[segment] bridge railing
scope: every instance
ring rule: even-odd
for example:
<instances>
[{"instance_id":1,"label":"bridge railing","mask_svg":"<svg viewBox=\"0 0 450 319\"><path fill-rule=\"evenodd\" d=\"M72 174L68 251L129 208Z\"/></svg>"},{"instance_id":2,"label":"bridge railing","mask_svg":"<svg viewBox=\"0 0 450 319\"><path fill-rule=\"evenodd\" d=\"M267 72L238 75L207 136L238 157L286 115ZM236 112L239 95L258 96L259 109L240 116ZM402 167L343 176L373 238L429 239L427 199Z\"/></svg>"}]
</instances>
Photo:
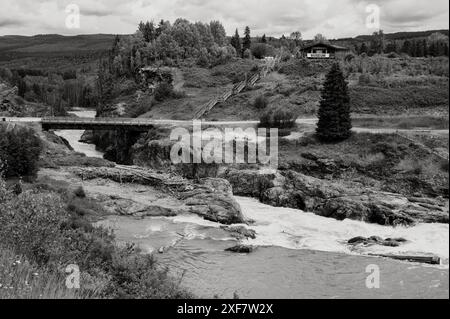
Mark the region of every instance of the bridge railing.
<instances>
[{"instance_id":1,"label":"bridge railing","mask_svg":"<svg viewBox=\"0 0 450 319\"><path fill-rule=\"evenodd\" d=\"M42 118L41 122L44 124L86 124L103 125L101 124L112 125L116 124L119 125L149 125L155 123L155 120L150 119L122 118L86 118L64 117L45 117L47 118Z\"/></svg>"}]
</instances>

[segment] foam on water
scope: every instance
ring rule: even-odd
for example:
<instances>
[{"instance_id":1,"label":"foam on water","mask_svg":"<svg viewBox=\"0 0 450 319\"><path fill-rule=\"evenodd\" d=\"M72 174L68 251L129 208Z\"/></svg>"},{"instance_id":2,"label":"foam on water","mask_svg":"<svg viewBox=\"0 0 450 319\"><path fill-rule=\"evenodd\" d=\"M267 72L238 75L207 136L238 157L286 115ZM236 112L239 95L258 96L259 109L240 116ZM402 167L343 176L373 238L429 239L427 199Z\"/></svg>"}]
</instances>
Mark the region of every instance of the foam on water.
<instances>
[{"instance_id":1,"label":"foam on water","mask_svg":"<svg viewBox=\"0 0 450 319\"><path fill-rule=\"evenodd\" d=\"M351 220L339 221L294 209L284 208L277 208L262 204L255 199L236 197L246 217L255 220L255 224L249 227L257 232L257 239L248 241L250 244L264 246L278 246L293 249L307 249L332 252L351 253L377 253L381 254L392 253L410 253L433 254L442 258L444 263L448 265L449 251L449 224L422 224L412 227L389 227ZM409 241L399 247L387 247L375 245L368 247L359 247L355 250L347 244L347 240L358 236L368 237L377 236L384 238L403 238Z\"/></svg>"},{"instance_id":2,"label":"foam on water","mask_svg":"<svg viewBox=\"0 0 450 319\"><path fill-rule=\"evenodd\" d=\"M81 138L85 131L83 130L56 130L55 134L66 139L75 151L82 153L89 157L103 158L103 153L96 150L96 146L92 144L88 144L79 142ZM96 114L96 111L85 110L81 111L73 111L68 113L73 114L79 117L91 118L95 118Z\"/></svg>"}]
</instances>

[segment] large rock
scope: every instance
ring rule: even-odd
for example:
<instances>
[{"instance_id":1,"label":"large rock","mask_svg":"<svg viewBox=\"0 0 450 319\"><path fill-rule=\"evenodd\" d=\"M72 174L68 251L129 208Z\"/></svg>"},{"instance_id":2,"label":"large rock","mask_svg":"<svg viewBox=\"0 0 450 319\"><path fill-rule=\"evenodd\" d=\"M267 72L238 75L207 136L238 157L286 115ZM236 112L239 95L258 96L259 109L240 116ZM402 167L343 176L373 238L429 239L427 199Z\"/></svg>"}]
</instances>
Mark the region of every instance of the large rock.
<instances>
[{"instance_id":1,"label":"large rock","mask_svg":"<svg viewBox=\"0 0 450 319\"><path fill-rule=\"evenodd\" d=\"M197 214L208 220L228 225L246 223L239 204L235 200L232 193L232 188L229 182L223 179L207 178L196 181L188 180L176 175L158 173L152 170L136 167L94 168L84 168L79 167L71 169L71 172L85 180L102 179L108 179L122 184L129 183L145 185L153 187L154 189L179 202L180 208L176 210L166 207L148 206L142 205L138 207L126 205L113 205L124 207L119 213L124 215L145 216L153 216L157 215L170 216L187 212Z\"/></svg>"},{"instance_id":2,"label":"large rock","mask_svg":"<svg viewBox=\"0 0 450 319\"><path fill-rule=\"evenodd\" d=\"M292 171L271 172L267 173L254 170L241 171L237 170L228 170L221 176L229 181L233 187L235 195L258 197L262 202L273 206L294 208L315 213L322 216L340 220L349 219L357 220L384 225L411 225L418 222L431 223L448 223L449 219L448 207L443 200L428 198L424 200L420 198L409 199L398 194L383 192L361 187L356 184L339 184L305 175Z\"/></svg>"},{"instance_id":3,"label":"large rock","mask_svg":"<svg viewBox=\"0 0 450 319\"><path fill-rule=\"evenodd\" d=\"M403 238L389 238L385 239L375 236L368 238L363 237L359 236L351 239L348 242L349 245L353 245L354 246L359 245L363 245L367 246L376 245L391 247L398 247L407 242L408 241Z\"/></svg>"},{"instance_id":4,"label":"large rock","mask_svg":"<svg viewBox=\"0 0 450 319\"><path fill-rule=\"evenodd\" d=\"M177 142L166 139L159 139L157 140L151 140L143 144L137 143L133 148L133 161L135 165L146 167L156 170L169 171L182 175L184 177L194 179L209 177L216 177L219 169L219 165L202 163L201 164L187 163L173 164L171 158L171 150ZM190 149L190 157L192 160L192 149Z\"/></svg>"}]
</instances>

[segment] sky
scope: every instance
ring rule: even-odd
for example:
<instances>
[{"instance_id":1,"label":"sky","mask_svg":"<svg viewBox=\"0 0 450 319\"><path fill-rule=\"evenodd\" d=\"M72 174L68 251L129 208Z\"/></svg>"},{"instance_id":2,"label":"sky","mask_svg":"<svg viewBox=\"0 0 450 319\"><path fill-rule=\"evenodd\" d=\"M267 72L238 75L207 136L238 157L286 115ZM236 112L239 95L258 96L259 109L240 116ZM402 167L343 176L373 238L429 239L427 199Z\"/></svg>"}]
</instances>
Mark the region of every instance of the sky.
<instances>
[{"instance_id":1,"label":"sky","mask_svg":"<svg viewBox=\"0 0 450 319\"><path fill-rule=\"evenodd\" d=\"M288 35L294 31L300 31L305 39L312 39L318 32L330 39L355 36L363 34L371 34L379 28L387 33L401 31L418 31L449 28L449 0L273 0L2 0L0 11L0 35L61 34L65 35L105 33L110 34L129 34L135 32L139 21L153 20L158 22L162 19L172 21L180 17L193 21L209 22L216 19L223 23L228 34L233 34L237 27L242 35L246 25L251 28L253 37L265 34L272 36ZM79 21L75 16L77 7L79 11Z\"/></svg>"}]
</instances>

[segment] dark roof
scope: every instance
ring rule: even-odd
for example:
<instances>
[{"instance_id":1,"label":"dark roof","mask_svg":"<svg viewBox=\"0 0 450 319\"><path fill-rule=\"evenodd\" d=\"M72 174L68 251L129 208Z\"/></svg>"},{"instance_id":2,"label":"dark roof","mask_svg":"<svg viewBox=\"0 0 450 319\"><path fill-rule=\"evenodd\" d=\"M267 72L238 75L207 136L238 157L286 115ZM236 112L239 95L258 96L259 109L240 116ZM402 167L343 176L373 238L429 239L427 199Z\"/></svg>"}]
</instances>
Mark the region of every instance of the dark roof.
<instances>
[{"instance_id":1,"label":"dark roof","mask_svg":"<svg viewBox=\"0 0 450 319\"><path fill-rule=\"evenodd\" d=\"M340 46L329 44L331 43L318 42L314 43L307 45L300 50L305 50L313 47L320 46L321 46L337 50L348 50L348 48Z\"/></svg>"}]
</instances>

